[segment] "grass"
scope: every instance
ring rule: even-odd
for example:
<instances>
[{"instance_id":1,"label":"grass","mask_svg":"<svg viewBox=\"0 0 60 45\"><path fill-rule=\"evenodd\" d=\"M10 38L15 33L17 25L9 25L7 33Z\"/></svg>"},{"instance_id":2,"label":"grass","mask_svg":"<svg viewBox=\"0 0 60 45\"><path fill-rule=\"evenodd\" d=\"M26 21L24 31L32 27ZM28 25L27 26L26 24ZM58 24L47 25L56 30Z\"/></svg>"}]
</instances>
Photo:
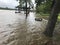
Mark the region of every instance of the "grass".
<instances>
[{"instance_id":1,"label":"grass","mask_svg":"<svg viewBox=\"0 0 60 45\"><path fill-rule=\"evenodd\" d=\"M58 20L60 20L60 15L59 13Z\"/></svg>"},{"instance_id":2,"label":"grass","mask_svg":"<svg viewBox=\"0 0 60 45\"><path fill-rule=\"evenodd\" d=\"M50 14L37 14L36 17L43 18L44 19L48 19L49 15Z\"/></svg>"},{"instance_id":3,"label":"grass","mask_svg":"<svg viewBox=\"0 0 60 45\"><path fill-rule=\"evenodd\" d=\"M43 18L48 20L49 16L49 14L37 14L36 17L38 17ZM59 13L58 20L59 22L60 20L60 15Z\"/></svg>"}]
</instances>

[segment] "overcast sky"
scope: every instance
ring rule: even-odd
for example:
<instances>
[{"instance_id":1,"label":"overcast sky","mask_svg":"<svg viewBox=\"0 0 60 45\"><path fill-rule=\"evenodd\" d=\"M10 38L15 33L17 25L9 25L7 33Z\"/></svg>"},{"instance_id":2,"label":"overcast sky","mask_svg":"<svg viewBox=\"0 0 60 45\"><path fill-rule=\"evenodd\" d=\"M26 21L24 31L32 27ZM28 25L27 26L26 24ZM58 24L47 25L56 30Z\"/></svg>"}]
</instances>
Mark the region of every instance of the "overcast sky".
<instances>
[{"instance_id":1,"label":"overcast sky","mask_svg":"<svg viewBox=\"0 0 60 45\"><path fill-rule=\"evenodd\" d=\"M16 6L20 3L18 1L14 0L0 0L0 7L4 7L15 8L15 6ZM34 3L34 0L31 1Z\"/></svg>"},{"instance_id":2,"label":"overcast sky","mask_svg":"<svg viewBox=\"0 0 60 45\"><path fill-rule=\"evenodd\" d=\"M13 8L19 4L18 1L14 0L0 0L0 7L8 7Z\"/></svg>"}]
</instances>

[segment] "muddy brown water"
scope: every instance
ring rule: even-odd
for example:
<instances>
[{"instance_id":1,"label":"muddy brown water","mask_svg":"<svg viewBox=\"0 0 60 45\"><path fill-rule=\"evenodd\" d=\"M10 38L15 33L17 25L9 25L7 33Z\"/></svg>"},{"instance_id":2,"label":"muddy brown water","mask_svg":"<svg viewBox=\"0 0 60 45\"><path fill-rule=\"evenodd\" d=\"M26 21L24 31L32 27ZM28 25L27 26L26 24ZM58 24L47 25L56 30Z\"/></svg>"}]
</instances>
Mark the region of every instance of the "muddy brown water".
<instances>
[{"instance_id":1,"label":"muddy brown water","mask_svg":"<svg viewBox=\"0 0 60 45\"><path fill-rule=\"evenodd\" d=\"M34 39L38 39L40 36L41 30L42 30L46 27L43 25L45 25L44 21L35 21L35 13L31 12L29 13L31 14L29 14L27 19L25 19L25 14L21 13L16 13L15 15L15 11L9 10L0 10L0 45L32 45ZM42 27L43 27L43 28L42 29Z\"/></svg>"}]
</instances>

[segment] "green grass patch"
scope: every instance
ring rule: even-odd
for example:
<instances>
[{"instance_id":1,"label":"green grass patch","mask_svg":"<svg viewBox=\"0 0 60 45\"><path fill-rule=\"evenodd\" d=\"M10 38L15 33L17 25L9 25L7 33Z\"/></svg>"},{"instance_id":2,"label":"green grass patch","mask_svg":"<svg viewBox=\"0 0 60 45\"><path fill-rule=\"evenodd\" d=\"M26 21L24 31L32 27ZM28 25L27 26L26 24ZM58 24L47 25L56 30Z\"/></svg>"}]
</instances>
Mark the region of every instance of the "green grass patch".
<instances>
[{"instance_id":1,"label":"green grass patch","mask_svg":"<svg viewBox=\"0 0 60 45\"><path fill-rule=\"evenodd\" d=\"M60 15L59 14L58 19L60 19Z\"/></svg>"},{"instance_id":2,"label":"green grass patch","mask_svg":"<svg viewBox=\"0 0 60 45\"><path fill-rule=\"evenodd\" d=\"M43 19L48 19L50 14L46 14L42 13L41 14L37 14L36 17L45 18ZM58 20L59 22L60 20L60 15L59 13Z\"/></svg>"},{"instance_id":3,"label":"green grass patch","mask_svg":"<svg viewBox=\"0 0 60 45\"><path fill-rule=\"evenodd\" d=\"M43 18L44 19L48 19L49 15L50 14L37 14L36 17Z\"/></svg>"}]
</instances>

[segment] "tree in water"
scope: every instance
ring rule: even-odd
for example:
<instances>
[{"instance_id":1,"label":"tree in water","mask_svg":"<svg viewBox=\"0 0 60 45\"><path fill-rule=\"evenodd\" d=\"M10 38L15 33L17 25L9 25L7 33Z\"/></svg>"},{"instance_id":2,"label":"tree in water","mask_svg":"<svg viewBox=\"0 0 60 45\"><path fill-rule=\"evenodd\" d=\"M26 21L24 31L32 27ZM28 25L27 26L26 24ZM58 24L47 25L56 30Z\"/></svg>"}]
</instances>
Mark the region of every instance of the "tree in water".
<instances>
[{"instance_id":1,"label":"tree in water","mask_svg":"<svg viewBox=\"0 0 60 45\"><path fill-rule=\"evenodd\" d=\"M48 23L44 32L45 36L49 37L53 37L53 34L56 23L57 22L58 14L60 10L60 0L55 0L55 2L50 15L49 18Z\"/></svg>"},{"instance_id":2,"label":"tree in water","mask_svg":"<svg viewBox=\"0 0 60 45\"><path fill-rule=\"evenodd\" d=\"M23 7L24 12L25 10L26 18L27 18L30 8L28 11L28 7L27 7L29 3L29 8L32 7L32 0L16 0L19 1L19 7ZM28 13L27 14L27 12L28 12Z\"/></svg>"},{"instance_id":3,"label":"tree in water","mask_svg":"<svg viewBox=\"0 0 60 45\"><path fill-rule=\"evenodd\" d=\"M55 0L55 2L52 8L52 9L51 13L49 17L48 23L44 32L43 32L46 37L52 38L53 36L54 29L57 21L58 16L60 9L60 5L59 7L60 3L60 0ZM50 40L49 38L49 41L44 44L46 45L54 45L51 38Z\"/></svg>"}]
</instances>

